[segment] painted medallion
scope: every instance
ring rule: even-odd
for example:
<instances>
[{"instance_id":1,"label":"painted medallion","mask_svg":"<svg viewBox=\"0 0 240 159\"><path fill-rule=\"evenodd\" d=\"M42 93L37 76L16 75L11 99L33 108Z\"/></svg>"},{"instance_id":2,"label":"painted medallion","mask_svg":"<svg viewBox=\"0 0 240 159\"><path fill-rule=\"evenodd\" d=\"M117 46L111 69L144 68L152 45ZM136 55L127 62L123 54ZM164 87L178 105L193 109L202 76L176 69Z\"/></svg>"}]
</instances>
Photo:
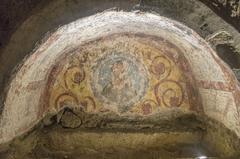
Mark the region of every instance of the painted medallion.
<instances>
[{"instance_id":1,"label":"painted medallion","mask_svg":"<svg viewBox=\"0 0 240 159\"><path fill-rule=\"evenodd\" d=\"M148 80L146 70L142 64L134 57L120 53L113 53L102 58L98 60L97 64L94 68L93 78L92 83L92 87L94 91L96 97L98 97L103 103L114 105L118 107L119 111L123 112L129 110L132 105L140 101L145 94L148 87Z\"/></svg>"}]
</instances>

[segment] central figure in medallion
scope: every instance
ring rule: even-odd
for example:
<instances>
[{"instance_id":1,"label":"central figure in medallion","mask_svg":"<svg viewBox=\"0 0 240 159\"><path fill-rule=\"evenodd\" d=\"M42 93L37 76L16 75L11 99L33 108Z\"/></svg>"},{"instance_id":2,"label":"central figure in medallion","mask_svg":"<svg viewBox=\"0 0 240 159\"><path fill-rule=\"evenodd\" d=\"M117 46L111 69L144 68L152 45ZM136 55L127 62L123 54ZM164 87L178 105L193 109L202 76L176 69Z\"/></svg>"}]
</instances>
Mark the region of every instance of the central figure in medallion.
<instances>
[{"instance_id":1,"label":"central figure in medallion","mask_svg":"<svg viewBox=\"0 0 240 159\"><path fill-rule=\"evenodd\" d=\"M108 100L114 101L118 103L124 103L124 101L127 101L137 95L137 91L133 86L131 81L132 80L128 78L130 77L128 74L128 64L124 61L119 60L121 61L117 61L111 66L112 76L111 74L111 79L107 85L103 88L102 95L103 95L108 98L110 99Z\"/></svg>"},{"instance_id":2,"label":"central figure in medallion","mask_svg":"<svg viewBox=\"0 0 240 159\"><path fill-rule=\"evenodd\" d=\"M136 58L126 54L119 53L115 53L106 56L98 60L97 65L94 70L93 83L93 89L96 96L100 98L100 100L106 104L118 106L117 107L119 111L124 112L128 110L144 96L148 85L148 81L146 71L144 67Z\"/></svg>"}]
</instances>

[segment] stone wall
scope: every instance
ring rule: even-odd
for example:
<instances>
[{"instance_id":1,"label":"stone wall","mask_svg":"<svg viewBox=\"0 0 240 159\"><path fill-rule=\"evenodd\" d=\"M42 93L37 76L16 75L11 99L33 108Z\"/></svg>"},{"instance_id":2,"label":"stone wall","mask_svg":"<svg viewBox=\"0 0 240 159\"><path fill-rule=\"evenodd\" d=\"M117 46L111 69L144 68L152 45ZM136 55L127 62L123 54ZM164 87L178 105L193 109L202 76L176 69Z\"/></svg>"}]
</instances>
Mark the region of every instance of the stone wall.
<instances>
[{"instance_id":1,"label":"stone wall","mask_svg":"<svg viewBox=\"0 0 240 159\"><path fill-rule=\"evenodd\" d=\"M34 50L33 54L26 59L9 86L3 111L1 123L1 136L0 141L4 143L10 141L17 136L27 132L44 117L49 114L55 114L65 108L82 109L84 112L100 116L114 113L127 120L135 119L142 123L141 118L150 118L156 121L163 119L169 114L178 114L182 115L197 114L203 118L208 117L219 122L239 137L240 133L239 118L239 89L238 82L228 66L223 62L204 40L197 35L194 31L179 23L154 14L145 13L117 12L111 11L102 13L82 19L61 27L53 33Z\"/></svg>"},{"instance_id":2,"label":"stone wall","mask_svg":"<svg viewBox=\"0 0 240 159\"><path fill-rule=\"evenodd\" d=\"M240 24L240 1L238 0L199 0L201 1L207 5L215 11L227 21L233 25L236 29L240 30L239 28Z\"/></svg>"},{"instance_id":3,"label":"stone wall","mask_svg":"<svg viewBox=\"0 0 240 159\"><path fill-rule=\"evenodd\" d=\"M7 124L10 129L2 131L2 135L4 134L11 138L27 131L39 121L49 112L54 114L64 108L65 104L74 106L76 101L80 101L84 111L88 113L96 112L100 113L110 111L103 108L101 104L93 102L92 98L93 94L76 94L78 98L71 98L72 94L75 94L77 90L82 89L91 90L92 86L84 88L79 85L84 79L88 79L90 74L75 68L64 68L63 64L67 66L71 64L73 59L67 58L70 62L63 63L57 60L59 64L51 70L39 65L39 70L28 76L34 79L38 77L46 71L51 71L55 79L47 78L39 79L31 81L29 78L23 78L23 85L19 84L15 85L16 91L11 90L12 93L6 101L6 92L11 88L16 81L15 76L20 79L30 67L27 63L23 64L34 51L38 48L37 52L53 42L58 40L59 37L51 34L60 26L76 20L108 9L115 10L135 11L136 14L144 14L135 10L139 10L159 14L181 22L194 30L212 46L222 58L229 64L231 68L240 68L239 57L240 40L239 33L236 29L235 22L227 21L235 26L235 28L228 24L211 10L200 2L192 0L169 0L171 1L159 0L141 1L141 2L133 0L129 1L107 0L102 1L64 0L57 1L33 1L2 1L0 7L0 12L5 12L0 17L3 22L0 25L2 37L0 47L0 86L2 97L0 106L3 111L4 117L4 121L8 122L9 116L14 121ZM225 127L231 129L223 134L239 134L238 123L238 99L235 88L237 88L231 84L236 82L228 68L221 61L215 62L220 65L223 71L217 71L210 67L214 63L215 59L211 63L211 58L201 57L196 58L186 55L192 62L191 68L193 67L195 78L189 86L200 89L196 95L183 84L186 80L185 75L181 76L182 72L185 68L184 63L174 66L174 57L171 63L172 68L178 76L174 76L170 74L169 78L181 83L179 87L172 83L169 85L178 90L174 101L167 97L167 102L162 102L161 98L155 98L156 94L152 93L148 93L148 98L152 98L151 102L145 102L134 105L135 108L131 113L146 117L151 116L163 111L163 116L167 114L164 110L168 110L173 105L183 112L192 112L202 113L221 123ZM213 136L217 136L221 145L222 151L219 152L231 154L233 142L237 144L236 136L228 138L221 139L222 128L217 131L210 128L205 138L209 142ZM234 20L238 20L237 12L229 12L230 7L238 3L227 3L220 8L218 1L211 1L212 3L207 5L212 7L213 10L228 10L223 17L227 20L231 14ZM162 65L168 65L168 57L160 57L152 63L157 67L150 66L154 76L168 71L168 69L163 69ZM130 38L126 33L125 35L121 35L123 39L130 41L135 37L135 40L143 38L140 34ZM40 102L37 97L41 91L47 91L45 92L51 99L41 97ZM117 107L113 107L109 110L121 115L124 111L117 109L119 105L115 103ZM125 127L117 121L110 124L111 128ZM183 103L179 104L181 100L181 86L185 92ZM66 52L76 53L83 50L68 50L67 48ZM48 90L45 89L45 81L51 83ZM72 127L72 123L63 123L64 127ZM232 81L225 83L221 80L216 82L215 79L222 79ZM158 110L155 106L159 104L165 109ZM134 70L134 65L130 65L133 72L137 73L139 71ZM90 45L86 45L85 52L92 47ZM64 80L64 73L68 74L70 77ZM198 58L203 59L201 63L195 62ZM154 89L159 93L164 92L162 89ZM79 96L88 95L88 97L84 100ZM23 107L15 109L16 103ZM111 43L111 40L107 42L107 38L105 37L105 44ZM24 107L32 105L31 109L24 109ZM38 56L31 56L31 59L38 59ZM161 82L155 88L161 88ZM140 129L149 125L140 125ZM16 73L21 68L20 76ZM209 71L207 75L200 72ZM132 122L128 119L122 119L127 122ZM212 81L204 78L212 77ZM113 116L116 120L120 116ZM202 100L195 99L200 96ZM218 5L211 6L214 2ZM75 61L78 66L81 63ZM62 86L57 83L65 83ZM39 103L45 103L39 107ZM70 87L72 92L68 93ZM16 129L15 133L11 128ZM113 60L117 58L113 55ZM190 76L187 81L191 81ZM111 117L111 115L106 115L106 117ZM113 41L119 41L118 38ZM156 81L150 81L154 84ZM144 65L149 66L145 62ZM137 87L141 90L145 89ZM24 91L25 87L28 91ZM45 42L46 45L41 45ZM82 57L84 62L85 57ZM150 119L155 120L155 117ZM13 10L8 12L6 10ZM9 83L13 80L12 84Z\"/></svg>"}]
</instances>

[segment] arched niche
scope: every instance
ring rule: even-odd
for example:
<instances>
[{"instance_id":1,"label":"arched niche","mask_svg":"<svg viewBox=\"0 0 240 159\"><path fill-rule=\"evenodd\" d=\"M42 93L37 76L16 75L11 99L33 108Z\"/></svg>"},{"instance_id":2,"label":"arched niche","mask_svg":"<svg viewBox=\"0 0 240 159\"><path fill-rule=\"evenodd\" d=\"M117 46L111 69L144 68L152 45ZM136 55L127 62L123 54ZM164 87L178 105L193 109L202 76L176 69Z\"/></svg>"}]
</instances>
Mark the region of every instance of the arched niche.
<instances>
[{"instance_id":1,"label":"arched niche","mask_svg":"<svg viewBox=\"0 0 240 159\"><path fill-rule=\"evenodd\" d=\"M145 118L165 115L177 112L181 114L195 114L199 116L206 116L219 122L235 133L238 137L240 136L239 113L239 89L238 82L229 68L216 54L203 39L198 36L194 31L177 22L154 14L146 13L112 12L102 13L82 19L61 27L53 33L27 58L10 83L0 121L1 127L0 143L5 143L33 128L44 116L58 112L66 106L75 109L82 109L88 113L98 114L112 112L125 118Z\"/></svg>"}]
</instances>

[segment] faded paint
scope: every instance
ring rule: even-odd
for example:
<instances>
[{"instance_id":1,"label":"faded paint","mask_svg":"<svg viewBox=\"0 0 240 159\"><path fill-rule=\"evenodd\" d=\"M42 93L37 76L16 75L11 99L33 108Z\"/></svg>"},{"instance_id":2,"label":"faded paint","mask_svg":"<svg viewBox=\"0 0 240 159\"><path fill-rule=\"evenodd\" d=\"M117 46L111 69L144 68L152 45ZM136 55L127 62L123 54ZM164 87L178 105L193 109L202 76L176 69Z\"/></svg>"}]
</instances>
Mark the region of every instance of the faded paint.
<instances>
[{"instance_id":1,"label":"faded paint","mask_svg":"<svg viewBox=\"0 0 240 159\"><path fill-rule=\"evenodd\" d=\"M158 41L138 35L122 34L117 34L90 42L75 49L71 56L66 50L64 57L57 65L57 73L51 76L48 83L50 87L47 88L49 96L49 103L46 103L53 112L57 112L63 107L83 107L86 111L95 113L103 110L113 111L119 114L128 114L149 115L160 111L163 109L170 109L178 107L189 111L190 105L198 97L190 98L191 88L194 87L190 80L185 76L183 68L179 65L184 63L184 60L174 59L169 52L177 54L179 50L172 48L162 47L170 42L163 42L162 39ZM154 41L160 44L162 40L161 50L150 43ZM69 93L69 98L65 98L65 103L59 96ZM91 105L86 105L85 97L92 98L91 102L86 102ZM143 45L142 41L149 42ZM127 44L123 43L127 40Z\"/></svg>"},{"instance_id":2,"label":"faded paint","mask_svg":"<svg viewBox=\"0 0 240 159\"><path fill-rule=\"evenodd\" d=\"M22 67L18 72L10 85L0 123L1 125L0 143L8 142L15 137L28 131L48 113L56 112L60 110L62 106L84 107L87 112L96 113L101 113L103 109L121 114L126 114L130 117L135 114L143 116L156 113L164 109L170 111L174 109L179 109L186 113L194 112L197 113L202 113L222 123L228 128L233 131L240 137L239 102L239 89L237 81L231 71L219 58L216 54L196 33L179 23L153 14L143 14L120 12L105 12L100 14L79 20L60 28L27 59ZM112 98L120 94L108 96L101 95L102 88L97 84L101 78L111 79L114 77L104 77L112 74L114 64L116 60L107 55L114 53L124 53L125 69L121 69L123 63L115 66L119 69L122 74L127 67L137 76L125 74L123 79L124 83L128 85L129 93L138 89L141 91L134 95L134 98L126 102ZM104 63L103 70L107 68L112 68L107 73L102 76L97 73L102 69L101 60L105 59L110 62ZM139 78L143 81L142 84L134 84L134 80ZM121 102L125 103L122 111L120 107ZM93 66L97 66L100 60L100 64L94 71ZM38 86L33 86L35 82ZM119 87L124 85L118 84ZM128 61L129 57L133 57Z\"/></svg>"}]
</instances>

